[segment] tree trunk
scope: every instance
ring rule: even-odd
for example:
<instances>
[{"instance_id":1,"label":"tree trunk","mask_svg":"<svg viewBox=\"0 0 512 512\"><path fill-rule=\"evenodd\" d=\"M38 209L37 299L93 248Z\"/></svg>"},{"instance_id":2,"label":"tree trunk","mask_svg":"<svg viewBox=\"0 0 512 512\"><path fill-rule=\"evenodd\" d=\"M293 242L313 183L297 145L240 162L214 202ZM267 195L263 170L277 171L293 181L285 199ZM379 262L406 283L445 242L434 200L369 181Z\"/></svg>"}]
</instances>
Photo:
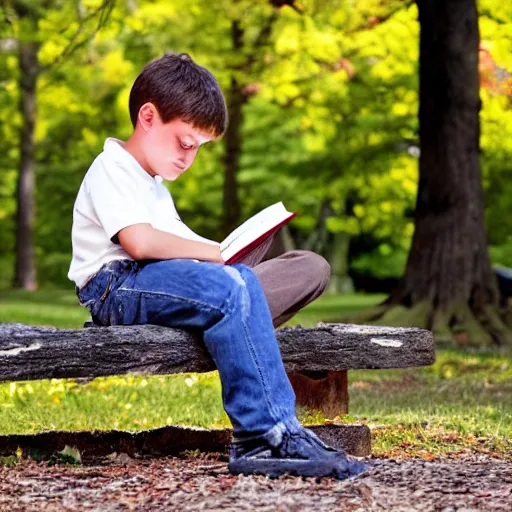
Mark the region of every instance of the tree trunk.
<instances>
[{"instance_id":1,"label":"tree trunk","mask_svg":"<svg viewBox=\"0 0 512 512\"><path fill-rule=\"evenodd\" d=\"M20 73L19 84L20 92L19 109L22 116L22 126L20 132L20 162L17 186L16 246L16 260L13 286L33 291L37 287L36 280L33 233L34 213L35 152L34 138L36 117L36 89L39 70L37 55L40 46L37 42L20 40L19 45L19 63ZM31 25L36 25L35 21L30 19ZM33 27L35 33L37 26Z\"/></svg>"},{"instance_id":2,"label":"tree trunk","mask_svg":"<svg viewBox=\"0 0 512 512\"><path fill-rule=\"evenodd\" d=\"M242 86L239 82L236 76L236 71L233 71L230 87L227 97L229 122L224 138L225 152L224 160L225 166L225 172L223 202L224 213L223 226L223 236L227 236L237 225L240 215L240 204L238 193L237 173L239 169L239 164L241 152L241 132L243 120L243 106L246 101L246 96L243 95ZM243 44L243 32L238 21L232 21L232 41L235 52L241 51Z\"/></svg>"},{"instance_id":3,"label":"tree trunk","mask_svg":"<svg viewBox=\"0 0 512 512\"><path fill-rule=\"evenodd\" d=\"M332 242L331 254L329 260L332 273L328 291L330 293L352 293L354 289L353 283L351 278L348 274L349 263L348 259L349 253L350 236L348 233L340 232L334 234Z\"/></svg>"},{"instance_id":4,"label":"tree trunk","mask_svg":"<svg viewBox=\"0 0 512 512\"><path fill-rule=\"evenodd\" d=\"M504 321L508 311L499 312L497 287L488 252L484 220L484 204L479 161L479 112L481 105L479 95L478 48L479 44L478 17L475 0L417 0L420 25L420 100L419 115L421 152L419 170L419 184L415 216L415 231L404 277L389 299L384 304L362 313L348 316L351 321L422 327L432 330L437 341L460 345L512 345L512 332Z\"/></svg>"},{"instance_id":5,"label":"tree trunk","mask_svg":"<svg viewBox=\"0 0 512 512\"><path fill-rule=\"evenodd\" d=\"M484 221L484 204L479 161L479 112L481 105L479 94L478 51L479 40L478 17L475 0L417 0L421 28L420 43L420 100L419 115L421 152L419 171L419 185L416 208L415 231L404 277L400 285L391 297L390 304L400 304L415 311L416 323L434 330L439 339L455 340L459 344L511 343L510 333L499 317L497 307L497 290L488 252Z\"/></svg>"}]
</instances>

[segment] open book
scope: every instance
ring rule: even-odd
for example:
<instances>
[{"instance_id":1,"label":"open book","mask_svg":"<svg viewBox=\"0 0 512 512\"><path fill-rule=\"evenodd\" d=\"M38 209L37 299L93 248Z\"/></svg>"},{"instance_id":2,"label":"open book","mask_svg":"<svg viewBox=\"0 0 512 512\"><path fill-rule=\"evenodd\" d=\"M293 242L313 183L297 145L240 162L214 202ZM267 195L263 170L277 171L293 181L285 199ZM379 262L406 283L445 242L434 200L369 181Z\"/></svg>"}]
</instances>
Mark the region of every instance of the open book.
<instances>
[{"instance_id":1,"label":"open book","mask_svg":"<svg viewBox=\"0 0 512 512\"><path fill-rule=\"evenodd\" d=\"M279 229L298 214L287 211L282 201L269 206L250 218L237 228L225 239L220 243L221 254L224 261L229 264L238 262L242 259L271 236Z\"/></svg>"}]
</instances>

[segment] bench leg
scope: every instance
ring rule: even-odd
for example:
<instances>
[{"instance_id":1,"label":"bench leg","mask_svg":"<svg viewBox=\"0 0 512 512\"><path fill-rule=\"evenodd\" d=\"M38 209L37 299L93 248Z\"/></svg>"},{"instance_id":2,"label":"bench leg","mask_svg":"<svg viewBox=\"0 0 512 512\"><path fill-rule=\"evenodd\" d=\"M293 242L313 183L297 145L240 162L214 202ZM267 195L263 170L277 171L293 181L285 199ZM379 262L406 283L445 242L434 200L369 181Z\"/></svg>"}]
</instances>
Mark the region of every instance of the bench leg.
<instances>
[{"instance_id":1,"label":"bench leg","mask_svg":"<svg viewBox=\"0 0 512 512\"><path fill-rule=\"evenodd\" d=\"M330 372L306 373L288 373L289 377L297 398L297 405L319 411L327 418L332 418L343 415L348 414L348 403L349 405L347 371L328 371Z\"/></svg>"}]
</instances>

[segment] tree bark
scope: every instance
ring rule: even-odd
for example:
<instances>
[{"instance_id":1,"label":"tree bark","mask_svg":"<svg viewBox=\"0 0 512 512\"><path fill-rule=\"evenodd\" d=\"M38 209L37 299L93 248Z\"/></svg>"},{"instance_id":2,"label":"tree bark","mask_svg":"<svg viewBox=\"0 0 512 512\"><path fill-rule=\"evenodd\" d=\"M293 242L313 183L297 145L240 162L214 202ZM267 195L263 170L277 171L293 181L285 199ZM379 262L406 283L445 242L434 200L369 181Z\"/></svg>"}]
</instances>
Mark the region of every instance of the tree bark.
<instances>
[{"instance_id":1,"label":"tree bark","mask_svg":"<svg viewBox=\"0 0 512 512\"><path fill-rule=\"evenodd\" d=\"M250 94L255 93L249 91L238 77L243 75L246 79L254 72L258 73L259 68L262 64L261 57L262 49L268 44L277 15L273 13L266 21L261 28L258 36L246 56L243 62L239 62L231 68L231 82L227 97L229 122L228 127L224 136L225 153L224 157L225 171L223 202L224 213L223 224L223 235L227 236L232 230L236 228L240 219L240 202L238 194L238 187L237 176L242 148L243 107L247 102ZM233 50L238 59L244 51L244 31L239 20L233 20L231 26L231 38Z\"/></svg>"},{"instance_id":2,"label":"tree bark","mask_svg":"<svg viewBox=\"0 0 512 512\"><path fill-rule=\"evenodd\" d=\"M33 291L37 287L35 266L33 233L34 215L35 158L35 144L34 140L36 117L36 91L38 75L40 71L37 56L40 43L28 40L20 40L19 45L19 67L20 71L19 86L20 92L19 109L23 120L20 132L20 161L17 185L16 246L16 260L13 286ZM26 18L27 26L31 26L33 34L37 29L37 20L30 18Z\"/></svg>"},{"instance_id":3,"label":"tree bark","mask_svg":"<svg viewBox=\"0 0 512 512\"><path fill-rule=\"evenodd\" d=\"M97 327L75 330L61 330L51 327L41 327L18 324L0 324L0 382L22 380L92 377L131 373L148 374L164 374L215 371L215 365L204 345L201 334L153 325L133 326ZM288 372L308 372L308 376L321 376L320 372L337 372L350 369L405 368L430 365L436 360L432 334L425 330L339 324L321 324L307 329L299 327L279 329L276 333L285 367Z\"/></svg>"},{"instance_id":4,"label":"tree bark","mask_svg":"<svg viewBox=\"0 0 512 512\"><path fill-rule=\"evenodd\" d=\"M240 215L240 203L238 193L237 175L239 168L242 138L241 131L243 123L243 106L248 98L243 93L242 86L238 80L234 70L230 81L231 82L227 98L229 123L224 137L225 153L224 159L225 167L225 174L223 194L224 220L223 218L223 236L227 236L232 231L236 228ZM237 52L241 51L243 44L243 32L238 21L236 19L232 24L231 32L233 48Z\"/></svg>"},{"instance_id":5,"label":"tree bark","mask_svg":"<svg viewBox=\"0 0 512 512\"><path fill-rule=\"evenodd\" d=\"M294 373L290 374L289 378L295 393L297 405L322 412L325 417L330 418L346 415L349 411L348 372L346 371L330 371L324 376L323 371L319 378L312 378L309 374Z\"/></svg>"},{"instance_id":6,"label":"tree bark","mask_svg":"<svg viewBox=\"0 0 512 512\"><path fill-rule=\"evenodd\" d=\"M348 274L349 264L349 252L350 236L348 233L341 232L333 234L331 253L329 260L332 272L331 278L328 290L329 293L352 293L354 289L353 283L351 278Z\"/></svg>"},{"instance_id":7,"label":"tree bark","mask_svg":"<svg viewBox=\"0 0 512 512\"><path fill-rule=\"evenodd\" d=\"M38 23L45 10L62 7L60 3L47 0L37 2L16 0L11 5L19 21L19 40L15 42L18 50L19 74L19 110L22 120L20 135L20 159L16 195L17 206L16 219L16 256L13 287L33 290L37 288L34 242L34 221L35 163L35 131L37 112L37 83L39 75L69 56L89 39L76 42L76 37L82 32L85 18L78 17L78 25L68 44L50 66L42 67L38 60L38 51L41 46ZM113 0L103 0L95 12L99 19L96 29L87 36L92 37L106 23L113 6Z\"/></svg>"},{"instance_id":8,"label":"tree bark","mask_svg":"<svg viewBox=\"0 0 512 512\"><path fill-rule=\"evenodd\" d=\"M488 252L484 220L484 203L479 160L479 112L481 105L479 93L478 52L479 39L478 18L475 0L417 0L421 30L420 39L420 99L419 116L421 153L419 168L419 185L416 208L415 231L404 277L390 299L390 304L399 304L415 310L417 324L435 331L438 337L473 344L511 343L511 336L497 315L497 290Z\"/></svg>"}]
</instances>

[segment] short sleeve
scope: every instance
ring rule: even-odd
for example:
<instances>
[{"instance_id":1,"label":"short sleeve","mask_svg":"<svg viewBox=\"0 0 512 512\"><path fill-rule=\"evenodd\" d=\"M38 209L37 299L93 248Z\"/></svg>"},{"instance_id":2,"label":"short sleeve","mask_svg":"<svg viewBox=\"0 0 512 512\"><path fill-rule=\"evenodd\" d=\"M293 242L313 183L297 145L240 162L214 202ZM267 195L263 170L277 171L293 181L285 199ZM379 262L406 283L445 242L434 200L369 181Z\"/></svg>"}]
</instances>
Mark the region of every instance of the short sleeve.
<instances>
[{"instance_id":1,"label":"short sleeve","mask_svg":"<svg viewBox=\"0 0 512 512\"><path fill-rule=\"evenodd\" d=\"M151 224L151 215L145 203L144 198L147 193L146 189L134 175L127 170L114 163L109 167L103 162L97 162L97 166L90 170L86 183L86 191L90 198L92 206L100 223L111 241L121 229L132 225L144 223Z\"/></svg>"}]
</instances>

